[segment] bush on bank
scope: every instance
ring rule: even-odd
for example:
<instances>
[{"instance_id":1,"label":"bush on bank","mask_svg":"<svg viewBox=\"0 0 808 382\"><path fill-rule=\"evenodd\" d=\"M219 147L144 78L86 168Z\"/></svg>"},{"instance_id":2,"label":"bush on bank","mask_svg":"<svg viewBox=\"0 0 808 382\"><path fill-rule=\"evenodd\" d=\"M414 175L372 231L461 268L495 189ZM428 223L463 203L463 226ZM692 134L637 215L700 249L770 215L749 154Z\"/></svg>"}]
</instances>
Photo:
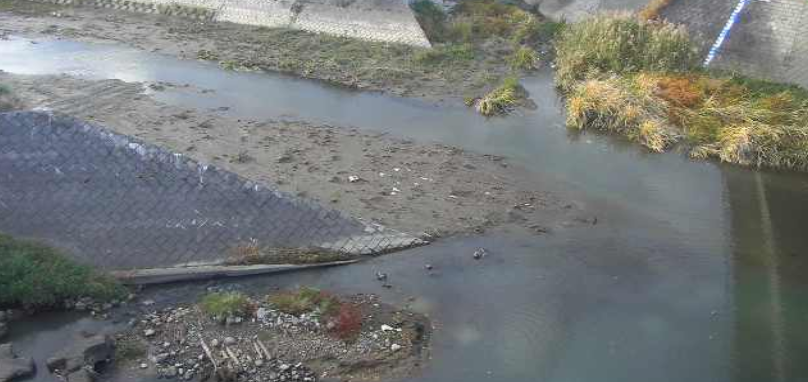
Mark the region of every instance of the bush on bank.
<instances>
[{"instance_id":1,"label":"bush on bank","mask_svg":"<svg viewBox=\"0 0 808 382\"><path fill-rule=\"evenodd\" d=\"M97 300L108 300L125 297L126 289L112 278L96 272L91 268L74 262L52 248L37 243L16 239L0 233L0 308L48 309L58 307L63 301L83 297L90 297Z\"/></svg>"},{"instance_id":2,"label":"bush on bank","mask_svg":"<svg viewBox=\"0 0 808 382\"><path fill-rule=\"evenodd\" d=\"M568 126L580 129L592 128L621 134L656 152L661 152L677 143L685 143L691 156L697 158L714 158L739 165L808 171L808 91L801 88L732 75L704 72L698 69L694 47L686 32L680 28L663 22L648 22L630 15L604 15L571 26L563 32L557 46L558 61L557 84L567 94Z\"/></svg>"}]
</instances>

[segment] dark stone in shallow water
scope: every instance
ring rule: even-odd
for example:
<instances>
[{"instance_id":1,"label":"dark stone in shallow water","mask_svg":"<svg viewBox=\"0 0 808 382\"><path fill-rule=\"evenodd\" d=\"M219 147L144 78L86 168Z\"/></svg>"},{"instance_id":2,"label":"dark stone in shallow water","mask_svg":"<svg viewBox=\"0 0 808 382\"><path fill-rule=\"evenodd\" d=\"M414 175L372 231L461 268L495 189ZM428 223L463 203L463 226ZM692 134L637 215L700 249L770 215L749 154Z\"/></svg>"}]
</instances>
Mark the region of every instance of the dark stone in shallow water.
<instances>
[{"instance_id":1,"label":"dark stone in shallow water","mask_svg":"<svg viewBox=\"0 0 808 382\"><path fill-rule=\"evenodd\" d=\"M0 346L0 382L6 382L17 379L33 376L35 372L35 366L33 358L18 358L13 351L11 344L4 344Z\"/></svg>"}]
</instances>

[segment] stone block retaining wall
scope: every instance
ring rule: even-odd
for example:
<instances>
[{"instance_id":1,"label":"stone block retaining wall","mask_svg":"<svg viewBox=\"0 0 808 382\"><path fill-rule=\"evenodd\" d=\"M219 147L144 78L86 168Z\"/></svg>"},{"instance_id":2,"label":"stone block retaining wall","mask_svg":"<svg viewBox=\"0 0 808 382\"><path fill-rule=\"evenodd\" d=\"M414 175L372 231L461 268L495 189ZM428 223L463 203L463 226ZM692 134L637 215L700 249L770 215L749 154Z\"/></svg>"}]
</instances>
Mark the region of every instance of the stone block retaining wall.
<instances>
[{"instance_id":1,"label":"stone block retaining wall","mask_svg":"<svg viewBox=\"0 0 808 382\"><path fill-rule=\"evenodd\" d=\"M217 21L276 28L290 28L347 37L425 47L430 47L429 42L408 5L406 0L30 0L35 1L69 5L84 5L138 12L164 14L209 21Z\"/></svg>"}]
</instances>

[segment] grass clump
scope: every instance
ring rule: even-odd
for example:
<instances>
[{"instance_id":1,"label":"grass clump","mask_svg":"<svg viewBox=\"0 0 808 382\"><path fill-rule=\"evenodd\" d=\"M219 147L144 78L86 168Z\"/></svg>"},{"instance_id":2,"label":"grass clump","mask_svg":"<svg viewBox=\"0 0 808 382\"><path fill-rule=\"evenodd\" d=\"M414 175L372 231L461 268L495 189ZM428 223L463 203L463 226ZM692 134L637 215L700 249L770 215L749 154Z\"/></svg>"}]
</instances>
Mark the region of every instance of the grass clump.
<instances>
[{"instance_id":1,"label":"grass clump","mask_svg":"<svg viewBox=\"0 0 808 382\"><path fill-rule=\"evenodd\" d=\"M0 308L9 308L46 309L59 307L65 300L71 300L89 296L95 300L106 301L125 297L128 291L112 278L96 272L88 266L77 264L55 249L33 242L15 239L0 233Z\"/></svg>"},{"instance_id":2,"label":"grass clump","mask_svg":"<svg viewBox=\"0 0 808 382\"><path fill-rule=\"evenodd\" d=\"M200 307L202 311L210 316L219 318L236 317L243 317L247 315L252 307L252 303L246 295L238 292L216 292L205 295L200 302Z\"/></svg>"},{"instance_id":3,"label":"grass clump","mask_svg":"<svg viewBox=\"0 0 808 382\"><path fill-rule=\"evenodd\" d=\"M597 16L590 20L570 26L563 31L557 46L557 83L567 93L568 125L579 129L592 128L619 133L655 152L660 152L677 143L684 144L693 158L714 158L739 165L808 171L808 91L797 87L732 75L702 72L698 68L695 50L686 32L679 27L663 22L649 22L650 15L642 15L614 14ZM652 5L662 7L668 3L661 1Z\"/></svg>"},{"instance_id":4,"label":"grass clump","mask_svg":"<svg viewBox=\"0 0 808 382\"><path fill-rule=\"evenodd\" d=\"M537 68L540 59L538 53L534 50L530 48L522 46L517 49L517 50L505 59L507 61L512 70L532 70Z\"/></svg>"},{"instance_id":5,"label":"grass clump","mask_svg":"<svg viewBox=\"0 0 808 382\"><path fill-rule=\"evenodd\" d=\"M506 77L503 81L501 85L496 88L483 97L476 101L476 108L479 113L485 116L492 116L506 113L519 104L525 95L524 90L519 83L517 77Z\"/></svg>"},{"instance_id":6,"label":"grass clump","mask_svg":"<svg viewBox=\"0 0 808 382\"><path fill-rule=\"evenodd\" d=\"M653 23L642 20L630 14L606 14L593 17L583 22L570 25L562 31L556 44L557 64L558 68L556 76L558 85L565 90L569 90L578 82L588 78L606 75L619 75L635 73L642 71L659 72L688 72L697 67L699 61L696 48L685 29L666 22Z\"/></svg>"},{"instance_id":7,"label":"grass clump","mask_svg":"<svg viewBox=\"0 0 808 382\"><path fill-rule=\"evenodd\" d=\"M20 100L15 97L13 93L11 88L4 84L0 84L0 112L12 111L20 108L21 104Z\"/></svg>"},{"instance_id":8,"label":"grass clump","mask_svg":"<svg viewBox=\"0 0 808 382\"><path fill-rule=\"evenodd\" d=\"M340 303L337 298L316 288L302 287L295 291L286 292L269 296L268 301L279 310L285 313L297 316L306 313L318 312L322 316L331 316L337 313Z\"/></svg>"},{"instance_id":9,"label":"grass clump","mask_svg":"<svg viewBox=\"0 0 808 382\"><path fill-rule=\"evenodd\" d=\"M225 265L249 265L272 264L317 264L330 262L354 260L357 256L327 249L313 247L305 248L277 247L261 247L257 241L250 241L236 246L228 251L228 257L225 261Z\"/></svg>"},{"instance_id":10,"label":"grass clump","mask_svg":"<svg viewBox=\"0 0 808 382\"><path fill-rule=\"evenodd\" d=\"M268 301L277 309L285 313L297 316L304 314L313 314L320 317L321 322L327 323L326 327L335 336L345 341L352 341L357 338L363 324L363 316L358 306L349 302L344 302L335 296L315 288L303 287L295 291L284 292L269 296Z\"/></svg>"},{"instance_id":11,"label":"grass clump","mask_svg":"<svg viewBox=\"0 0 808 382\"><path fill-rule=\"evenodd\" d=\"M620 78L592 79L584 81L575 86L568 96L568 125L579 128L593 128L620 133L658 153L678 142L686 144L692 158L714 158L739 165L808 171L808 92L802 89L734 76L730 77L710 76L703 73L681 74L663 74L641 73Z\"/></svg>"}]
</instances>

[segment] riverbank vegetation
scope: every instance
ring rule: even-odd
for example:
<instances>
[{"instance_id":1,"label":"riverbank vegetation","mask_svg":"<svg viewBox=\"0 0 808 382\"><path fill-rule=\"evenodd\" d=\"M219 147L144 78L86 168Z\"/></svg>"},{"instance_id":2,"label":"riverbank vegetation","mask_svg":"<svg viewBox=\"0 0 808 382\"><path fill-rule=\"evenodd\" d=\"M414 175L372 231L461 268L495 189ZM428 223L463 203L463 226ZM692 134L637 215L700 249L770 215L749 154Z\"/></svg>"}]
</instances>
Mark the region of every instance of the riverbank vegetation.
<instances>
[{"instance_id":1,"label":"riverbank vegetation","mask_svg":"<svg viewBox=\"0 0 808 382\"><path fill-rule=\"evenodd\" d=\"M705 71L699 68L695 46L684 29L665 22L651 21L629 14L600 15L567 28L557 42L557 84L567 95L568 125L580 129L592 128L621 134L657 153L680 143L694 158L715 158L740 165L801 170L808 170L808 92L801 88L746 78L732 74Z\"/></svg>"},{"instance_id":2,"label":"riverbank vegetation","mask_svg":"<svg viewBox=\"0 0 808 382\"><path fill-rule=\"evenodd\" d=\"M522 7L493 0L467 0L459 3L449 12L428 0L420 0L413 3L412 7L429 40L434 44L434 48L420 53L416 57L416 61L422 64L439 65L478 58L489 61L493 61L506 68L509 74L505 76L497 76L499 81L489 83L483 96L467 96L467 104L474 105L479 112L488 116L505 113L515 107L526 94L513 79L521 73L537 69L544 58L547 62L551 57L542 57L539 51L550 52L549 46L563 27L563 23L554 22L529 9L526 5Z\"/></svg>"},{"instance_id":3,"label":"riverbank vegetation","mask_svg":"<svg viewBox=\"0 0 808 382\"><path fill-rule=\"evenodd\" d=\"M98 301L104 301L126 297L126 289L112 278L97 272L91 268L74 262L61 253L49 247L37 243L16 239L0 233L0 308L50 309L60 307L64 301L88 297Z\"/></svg>"},{"instance_id":4,"label":"riverbank vegetation","mask_svg":"<svg viewBox=\"0 0 808 382\"><path fill-rule=\"evenodd\" d=\"M275 308L284 313L296 316L307 314L313 315L328 323L328 327L332 334L345 341L354 341L362 328L363 317L357 306L352 303L343 301L336 296L318 289L307 287L303 287L297 290L278 293L268 296L267 300Z\"/></svg>"}]
</instances>

